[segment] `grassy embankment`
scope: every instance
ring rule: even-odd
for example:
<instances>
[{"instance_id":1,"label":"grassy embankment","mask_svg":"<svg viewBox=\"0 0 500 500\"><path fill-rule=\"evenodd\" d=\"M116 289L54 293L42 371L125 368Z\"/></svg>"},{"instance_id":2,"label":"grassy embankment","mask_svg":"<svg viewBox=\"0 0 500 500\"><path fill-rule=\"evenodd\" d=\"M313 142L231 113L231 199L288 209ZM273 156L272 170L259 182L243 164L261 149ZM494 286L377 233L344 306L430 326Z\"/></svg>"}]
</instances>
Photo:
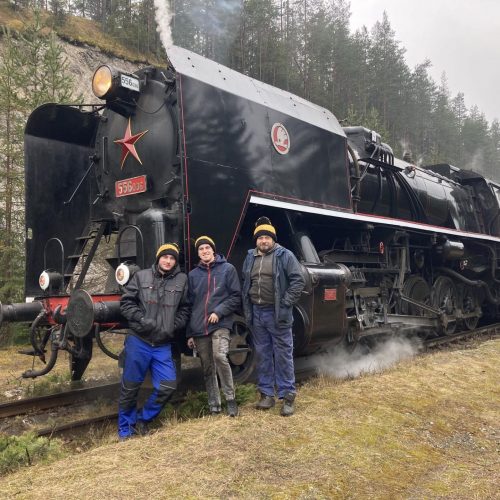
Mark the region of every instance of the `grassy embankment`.
<instances>
[{"instance_id":1,"label":"grassy embankment","mask_svg":"<svg viewBox=\"0 0 500 500\"><path fill-rule=\"evenodd\" d=\"M46 26L52 26L59 37L70 43L78 45L87 45L96 48L105 54L124 59L134 63L162 64L162 61L157 60L152 54L146 55L126 46L115 38L101 30L99 24L91 20L71 15L67 15L61 24L53 26L52 15L42 10L42 17ZM23 31L25 25L29 23L32 19L32 12L25 10L14 10L9 2L4 0L0 0L0 27L7 27L12 30L17 31Z\"/></svg>"},{"instance_id":2,"label":"grassy embankment","mask_svg":"<svg viewBox=\"0 0 500 500\"><path fill-rule=\"evenodd\" d=\"M313 381L300 388L296 415L287 419L278 416L278 408L267 414L245 407L241 418L211 417L179 423L172 422L150 436L121 443L114 442L49 465L38 465L7 476L0 482L0 496L26 498L66 498L69 491L72 498L450 498L498 498L499 470L499 440L500 376L499 371L500 339L483 343L472 349L438 352L400 363L397 367L382 373L344 381L322 378Z\"/></svg>"}]
</instances>

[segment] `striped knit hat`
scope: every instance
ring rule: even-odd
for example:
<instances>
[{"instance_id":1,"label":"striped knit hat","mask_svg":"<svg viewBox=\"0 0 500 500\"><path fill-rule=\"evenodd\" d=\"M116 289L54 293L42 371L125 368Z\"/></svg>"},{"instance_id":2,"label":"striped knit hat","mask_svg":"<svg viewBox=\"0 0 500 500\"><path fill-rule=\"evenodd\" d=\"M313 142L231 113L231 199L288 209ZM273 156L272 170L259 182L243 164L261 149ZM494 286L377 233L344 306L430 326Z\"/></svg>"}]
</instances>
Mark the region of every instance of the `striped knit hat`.
<instances>
[{"instance_id":1,"label":"striped knit hat","mask_svg":"<svg viewBox=\"0 0 500 500\"><path fill-rule=\"evenodd\" d=\"M265 235L269 236L276 242L277 238L275 229L272 225L271 221L266 217L261 217L256 221L253 236L255 240L259 237Z\"/></svg>"},{"instance_id":2,"label":"striped knit hat","mask_svg":"<svg viewBox=\"0 0 500 500\"><path fill-rule=\"evenodd\" d=\"M168 243L161 245L158 249L156 255L156 264L157 264L161 256L165 255L169 255L173 256L178 262L179 256L179 248L177 244L175 243Z\"/></svg>"},{"instance_id":3,"label":"striped knit hat","mask_svg":"<svg viewBox=\"0 0 500 500\"><path fill-rule=\"evenodd\" d=\"M216 252L216 246L214 240L208 236L205 235L198 237L195 242L195 248L197 252L200 245L206 244L210 245L214 252L215 254Z\"/></svg>"}]
</instances>

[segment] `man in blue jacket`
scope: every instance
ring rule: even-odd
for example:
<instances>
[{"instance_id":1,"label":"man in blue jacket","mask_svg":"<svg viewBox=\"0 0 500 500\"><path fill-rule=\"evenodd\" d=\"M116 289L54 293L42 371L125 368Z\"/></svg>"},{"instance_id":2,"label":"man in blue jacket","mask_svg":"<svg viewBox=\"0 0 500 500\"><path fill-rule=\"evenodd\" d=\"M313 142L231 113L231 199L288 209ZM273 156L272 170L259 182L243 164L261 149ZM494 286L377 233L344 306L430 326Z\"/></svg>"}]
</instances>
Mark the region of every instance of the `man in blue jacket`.
<instances>
[{"instance_id":1,"label":"man in blue jacket","mask_svg":"<svg viewBox=\"0 0 500 500\"><path fill-rule=\"evenodd\" d=\"M172 354L171 344L174 340L174 331L185 326L189 316L189 304L187 300L187 276L181 272L178 264L179 248L174 242L161 245L157 252L155 264L151 268L136 272L126 286L120 302L121 313L128 320L129 332L125 340L124 355L124 363L119 404L118 427L120 439L125 439L137 434L144 434L147 430L147 424L158 415L176 388L176 369ZM141 410L137 411L137 400L139 389L150 369L153 386L153 391Z\"/></svg>"},{"instance_id":2,"label":"man in blue jacket","mask_svg":"<svg viewBox=\"0 0 500 500\"><path fill-rule=\"evenodd\" d=\"M198 351L202 364L210 411L213 415L221 412L221 401L217 377L219 376L222 391L226 397L228 415L232 417L238 416L238 412L231 369L228 358L230 339L230 333L234 320L234 314L241 305L241 288L236 269L223 256L216 254L215 242L208 236L200 236L195 243L196 250L200 259L199 264L188 275L188 296L192 309L191 317L187 334L189 347Z\"/></svg>"},{"instance_id":3,"label":"man in blue jacket","mask_svg":"<svg viewBox=\"0 0 500 500\"><path fill-rule=\"evenodd\" d=\"M275 405L275 387L276 385L278 398L283 400L281 416L291 416L294 412L294 402L296 394L294 369L292 328L293 320L293 306L299 299L305 283L300 265L293 253L276 242L276 231L267 217L262 217L257 220L253 236L256 242L256 248L249 251L243 265L243 304L247 323L251 329L256 356L256 366L259 390L262 396L257 404L258 409L267 410Z\"/></svg>"}]
</instances>

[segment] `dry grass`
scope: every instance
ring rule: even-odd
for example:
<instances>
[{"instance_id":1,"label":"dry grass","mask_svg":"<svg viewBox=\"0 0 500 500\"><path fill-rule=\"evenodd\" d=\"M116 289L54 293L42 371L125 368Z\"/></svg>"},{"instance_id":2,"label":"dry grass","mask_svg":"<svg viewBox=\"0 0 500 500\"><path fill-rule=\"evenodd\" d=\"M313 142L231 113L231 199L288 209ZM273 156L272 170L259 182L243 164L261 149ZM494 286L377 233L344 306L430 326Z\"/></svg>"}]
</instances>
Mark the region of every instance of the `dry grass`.
<instances>
[{"instance_id":1,"label":"dry grass","mask_svg":"<svg viewBox=\"0 0 500 500\"><path fill-rule=\"evenodd\" d=\"M165 62L159 60L151 55L147 56L121 43L110 35L102 31L98 23L88 19L82 18L77 16L67 15L62 25L53 27L59 37L71 43L79 45L86 45L95 47L105 54L125 59L131 62L137 63L154 64L165 64ZM12 30L22 32L32 19L33 15L31 11L22 9L14 10L10 4L4 0L0 0L0 27L5 26ZM52 14L42 10L41 15L44 22L48 27L53 25ZM46 30L50 31L50 27Z\"/></svg>"},{"instance_id":2,"label":"dry grass","mask_svg":"<svg viewBox=\"0 0 500 500\"><path fill-rule=\"evenodd\" d=\"M12 346L0 349L0 402L22 397L45 394L67 389L70 384L69 355L65 350L59 353L57 362L54 368L48 375L35 379L22 379L21 374L30 368L41 369L43 365L38 358L19 354L17 350L29 348L31 346ZM104 354L95 344L92 360L84 374L84 381L93 384L105 383L110 380L115 380L119 378L119 371L117 362Z\"/></svg>"},{"instance_id":3,"label":"dry grass","mask_svg":"<svg viewBox=\"0 0 500 500\"><path fill-rule=\"evenodd\" d=\"M296 414L288 419L280 418L277 408L269 413L260 413L247 406L240 418L212 417L169 425L147 437L119 443L111 443L52 464L36 466L5 477L0 485L0 494L8 498L66 498L69 491L72 498L274 498L451 498L455 499L498 498L499 462L499 439L498 416L500 398L498 362L500 351L500 340L492 340L470 350L437 353L406 362L384 373L341 382L325 378L316 379L300 389Z\"/></svg>"},{"instance_id":4,"label":"dry grass","mask_svg":"<svg viewBox=\"0 0 500 500\"><path fill-rule=\"evenodd\" d=\"M134 63L157 64L161 64L161 62L150 55L149 57L121 43L107 33L103 32L97 23L88 19L74 16L67 16L64 25L56 28L58 36L70 43L81 45L87 45L98 48L102 52L106 54L124 59Z\"/></svg>"}]
</instances>

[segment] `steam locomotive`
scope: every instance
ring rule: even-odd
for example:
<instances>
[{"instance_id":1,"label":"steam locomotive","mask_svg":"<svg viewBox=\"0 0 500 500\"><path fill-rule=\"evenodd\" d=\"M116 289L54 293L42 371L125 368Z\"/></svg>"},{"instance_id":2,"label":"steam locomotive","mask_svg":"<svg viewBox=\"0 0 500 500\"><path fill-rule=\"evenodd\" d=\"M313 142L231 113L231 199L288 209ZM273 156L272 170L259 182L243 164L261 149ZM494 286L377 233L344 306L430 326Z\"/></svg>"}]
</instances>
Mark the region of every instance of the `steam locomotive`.
<instances>
[{"instance_id":1,"label":"steam locomotive","mask_svg":"<svg viewBox=\"0 0 500 500\"><path fill-rule=\"evenodd\" d=\"M30 114L25 133L26 229L26 303L2 305L0 321L30 321L31 353L43 359L50 348L50 358L43 369L24 372L25 378L46 374L53 366L61 349L70 352L73 380L82 376L92 356L93 340L109 355L114 356L102 343L102 332L127 327L118 309L121 290L135 270L152 265L157 247L167 241L176 241L181 249L181 266L188 272L196 262L192 242L199 234L211 234L221 252L240 270L246 250L252 247L253 222L265 214L277 229L279 242L294 251L302 265L307 285L294 313L295 356L303 356L375 335L402 335L412 331L424 336L448 335L460 329L474 329L479 321L493 321L499 314L500 186L474 172L443 164L421 167L394 157L393 151L376 132L362 127L342 128L333 113L296 96L243 75L179 47L170 48L167 68L148 67L131 75L103 65L94 73L93 91L103 104L89 106L43 105ZM229 356L237 380L246 380L253 368L252 338L242 318L235 321ZM105 258L108 278L97 293L87 287L93 264L104 241L114 250ZM188 354L184 341L179 342L179 350Z\"/></svg>"}]
</instances>

